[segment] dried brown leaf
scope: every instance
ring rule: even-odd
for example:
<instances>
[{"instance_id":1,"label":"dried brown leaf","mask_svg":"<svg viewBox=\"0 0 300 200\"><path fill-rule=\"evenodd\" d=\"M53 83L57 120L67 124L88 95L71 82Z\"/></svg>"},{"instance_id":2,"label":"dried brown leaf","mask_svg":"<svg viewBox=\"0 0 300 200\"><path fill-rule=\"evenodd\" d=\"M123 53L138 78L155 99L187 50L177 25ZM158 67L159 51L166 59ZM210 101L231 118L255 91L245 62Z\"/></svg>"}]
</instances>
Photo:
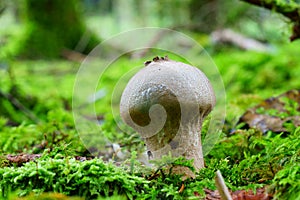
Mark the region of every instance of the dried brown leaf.
<instances>
[{"instance_id":1,"label":"dried brown leaf","mask_svg":"<svg viewBox=\"0 0 300 200\"><path fill-rule=\"evenodd\" d=\"M27 154L11 155L10 154L6 156L6 158L9 162L14 163L18 165L20 165L27 162L33 161L38 158L41 157L41 154Z\"/></svg>"},{"instance_id":2,"label":"dried brown leaf","mask_svg":"<svg viewBox=\"0 0 300 200\"><path fill-rule=\"evenodd\" d=\"M233 192L231 192L232 199L235 200L271 200L273 197L273 195L267 193L265 187L261 188L258 188L255 193L251 190L248 191L244 190L240 190ZM203 189L206 195L205 200L221 200L221 197L218 191L216 190Z\"/></svg>"},{"instance_id":3,"label":"dried brown leaf","mask_svg":"<svg viewBox=\"0 0 300 200\"><path fill-rule=\"evenodd\" d=\"M263 132L271 131L280 133L281 132L287 132L287 129L283 126L287 122L291 122L296 126L300 126L300 116L297 115L293 116L292 115L284 117L267 114L267 112L271 110L275 111L279 113L284 113L291 114L286 108L286 103L282 99L287 98L298 103L297 111L300 111L300 90L291 90L276 97L272 97L265 100L256 106L247 110L240 118L238 123L244 123L247 125L243 128L256 128ZM266 111L266 114L257 112L260 108Z\"/></svg>"}]
</instances>

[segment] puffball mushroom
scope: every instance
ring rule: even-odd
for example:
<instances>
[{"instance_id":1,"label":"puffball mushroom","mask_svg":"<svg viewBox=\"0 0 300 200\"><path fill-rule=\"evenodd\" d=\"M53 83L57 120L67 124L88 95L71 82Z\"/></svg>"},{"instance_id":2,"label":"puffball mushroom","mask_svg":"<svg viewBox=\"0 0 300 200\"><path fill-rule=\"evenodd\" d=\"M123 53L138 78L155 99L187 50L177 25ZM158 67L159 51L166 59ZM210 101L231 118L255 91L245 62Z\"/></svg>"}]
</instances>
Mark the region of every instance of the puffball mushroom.
<instances>
[{"instance_id":1,"label":"puffball mushroom","mask_svg":"<svg viewBox=\"0 0 300 200\"><path fill-rule=\"evenodd\" d=\"M183 156L187 159L193 159L196 171L204 167L201 139L201 129L203 120L211 111L215 105L215 95L211 85L204 73L197 68L187 64L170 60L166 57L156 58L151 61L145 62L145 67L138 72L131 78L123 92L120 104L120 114L123 121L139 133L144 140L151 159L158 159L170 153L175 157ZM188 172L181 172L184 174L191 174Z\"/></svg>"}]
</instances>

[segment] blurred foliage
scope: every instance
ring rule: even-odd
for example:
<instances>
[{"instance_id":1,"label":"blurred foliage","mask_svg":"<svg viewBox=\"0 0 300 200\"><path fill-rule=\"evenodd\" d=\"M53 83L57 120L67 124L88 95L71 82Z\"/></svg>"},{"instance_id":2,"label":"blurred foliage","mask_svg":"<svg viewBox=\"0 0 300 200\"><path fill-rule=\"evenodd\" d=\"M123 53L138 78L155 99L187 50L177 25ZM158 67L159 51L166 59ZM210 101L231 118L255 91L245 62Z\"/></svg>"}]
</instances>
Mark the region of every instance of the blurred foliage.
<instances>
[{"instance_id":1,"label":"blurred foliage","mask_svg":"<svg viewBox=\"0 0 300 200\"><path fill-rule=\"evenodd\" d=\"M34 58L43 56L50 57L61 55L64 48L86 53L90 51L100 41L96 38L107 38L114 34L133 28L138 28L148 26L166 27L192 34L191 31L195 31L208 34L217 29L230 28L238 32L261 41L277 43L286 41L289 34L289 26L280 15L276 15L274 12L259 8L237 0L230 0L226 1L216 0L210 1L204 0L196 1L192 0L184 1L172 1L164 0L158 1L140 0L130 0L126 1L116 0L112 1L104 0L87 0L83 1L73 0L64 4L59 4L58 8L52 9L58 12L53 14L51 10L47 8L47 0L30 3L30 0L22 0L20 1L5 1L6 8L1 16L0 21L5 27L0 27L0 42L2 44L0 48L1 57L7 57L19 54L27 57ZM54 8L56 1L52 1L51 6ZM208 41L200 41L203 46ZM33 11L28 11L30 5ZM72 8L68 6L63 5L72 5ZM34 8L38 9L34 12ZM84 16L88 16L86 20Z\"/></svg>"},{"instance_id":2,"label":"blurred foliage","mask_svg":"<svg viewBox=\"0 0 300 200\"><path fill-rule=\"evenodd\" d=\"M300 24L299 26L300 20L299 12L300 10L300 5L299 1L291 0L293 1L277 0L250 0L241 0L251 4L265 8L276 12L281 14L285 17L290 20L290 22L292 25L292 29L291 31L292 33L290 37L290 41L293 41L300 38Z\"/></svg>"},{"instance_id":3,"label":"blurred foliage","mask_svg":"<svg viewBox=\"0 0 300 200\"><path fill-rule=\"evenodd\" d=\"M69 74L77 69L75 64L70 62L49 62L45 61L33 62L26 62L18 61L16 62L2 62L3 67L0 71L0 105L1 116L8 118L8 123L15 124L19 124L25 121L30 122L36 122L47 119L47 113L56 108L71 110L71 93L73 85L74 76ZM60 85L61 91L59 91L51 86L55 82ZM34 79L30 78L33 76L37 77ZM34 85L39 87L31 87ZM44 90L40 91L42 87Z\"/></svg>"},{"instance_id":4,"label":"blurred foliage","mask_svg":"<svg viewBox=\"0 0 300 200\"><path fill-rule=\"evenodd\" d=\"M80 11L80 2L77 0L69 0L64 2L53 0L44 0L40 1L30 0L23 0L16 2L14 6L18 13L17 17L21 19L22 27L22 31L14 37L5 50L8 55L13 57L17 56L23 58L48 58L62 56L64 50L73 50L85 53L89 52L97 45L99 41L96 36L87 29Z\"/></svg>"},{"instance_id":5,"label":"blurred foliage","mask_svg":"<svg viewBox=\"0 0 300 200\"><path fill-rule=\"evenodd\" d=\"M220 0L192 0L189 5L190 11L190 21L191 25L195 30L203 32L209 33L217 29L225 28L225 27L237 25L242 21L244 21L248 18L252 18L256 15L260 15L260 11L244 3L242 3L237 0L224 1ZM234 7L231 5L235 5Z\"/></svg>"}]
</instances>

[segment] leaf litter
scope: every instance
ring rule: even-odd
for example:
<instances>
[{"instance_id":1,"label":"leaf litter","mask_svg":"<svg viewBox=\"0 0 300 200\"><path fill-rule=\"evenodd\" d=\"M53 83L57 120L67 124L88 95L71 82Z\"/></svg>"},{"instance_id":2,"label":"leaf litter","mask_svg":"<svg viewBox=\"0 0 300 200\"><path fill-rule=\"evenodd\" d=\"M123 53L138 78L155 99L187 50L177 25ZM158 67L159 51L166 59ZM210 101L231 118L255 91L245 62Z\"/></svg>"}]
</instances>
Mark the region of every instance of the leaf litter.
<instances>
[{"instance_id":1,"label":"leaf litter","mask_svg":"<svg viewBox=\"0 0 300 200\"><path fill-rule=\"evenodd\" d=\"M290 90L276 97L272 97L265 100L259 104L247 110L239 119L238 124L245 124L241 128L247 129L248 128L255 128L265 133L268 131L273 131L271 132L279 133L283 132L285 133L289 132L286 126L287 123L292 123L295 127L300 126L300 90Z\"/></svg>"}]
</instances>

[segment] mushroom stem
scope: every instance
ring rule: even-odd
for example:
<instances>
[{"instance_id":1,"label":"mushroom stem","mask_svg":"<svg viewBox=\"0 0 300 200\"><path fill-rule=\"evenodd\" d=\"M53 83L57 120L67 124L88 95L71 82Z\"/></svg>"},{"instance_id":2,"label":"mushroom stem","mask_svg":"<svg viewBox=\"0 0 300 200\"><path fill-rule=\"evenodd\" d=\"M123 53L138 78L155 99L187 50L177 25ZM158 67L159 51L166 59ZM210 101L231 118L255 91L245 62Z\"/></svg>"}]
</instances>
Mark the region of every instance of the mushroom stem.
<instances>
[{"instance_id":1,"label":"mushroom stem","mask_svg":"<svg viewBox=\"0 0 300 200\"><path fill-rule=\"evenodd\" d=\"M187 131L188 133L188 140L185 152L185 153L182 155L188 159L193 159L194 161L194 166L197 172L198 170L204 167L204 163L202 150L201 135L202 120L200 118L194 122L187 123L185 128L181 134L184 135Z\"/></svg>"},{"instance_id":2,"label":"mushroom stem","mask_svg":"<svg viewBox=\"0 0 300 200\"><path fill-rule=\"evenodd\" d=\"M192 159L194 160L194 166L197 172L198 170L204 167L201 139L201 133L202 119L198 118L194 120L181 125L178 131L176 137L169 141L168 133L173 132L173 128L170 127L170 129L161 131L157 134L149 138L146 138L145 141L147 148L152 154L154 159L160 159L164 155L168 155L169 152L171 152L171 155L177 157L182 156L189 160ZM162 140L161 137L163 136L165 137Z\"/></svg>"}]
</instances>

